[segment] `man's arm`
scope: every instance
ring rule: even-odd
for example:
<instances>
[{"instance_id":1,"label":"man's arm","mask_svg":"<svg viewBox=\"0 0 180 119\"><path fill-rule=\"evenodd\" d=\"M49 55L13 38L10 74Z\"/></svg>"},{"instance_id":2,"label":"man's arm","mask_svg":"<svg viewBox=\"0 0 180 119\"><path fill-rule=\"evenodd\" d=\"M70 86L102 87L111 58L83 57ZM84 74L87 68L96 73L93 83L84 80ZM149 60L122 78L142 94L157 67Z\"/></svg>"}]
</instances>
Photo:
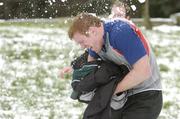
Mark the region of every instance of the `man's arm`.
<instances>
[{"instance_id":1,"label":"man's arm","mask_svg":"<svg viewBox=\"0 0 180 119\"><path fill-rule=\"evenodd\" d=\"M133 66L133 68L124 78L117 86L115 91L114 94L125 91L134 87L141 83L150 77L151 73L151 70L149 62L149 57L146 55L144 56L137 61Z\"/></svg>"}]
</instances>

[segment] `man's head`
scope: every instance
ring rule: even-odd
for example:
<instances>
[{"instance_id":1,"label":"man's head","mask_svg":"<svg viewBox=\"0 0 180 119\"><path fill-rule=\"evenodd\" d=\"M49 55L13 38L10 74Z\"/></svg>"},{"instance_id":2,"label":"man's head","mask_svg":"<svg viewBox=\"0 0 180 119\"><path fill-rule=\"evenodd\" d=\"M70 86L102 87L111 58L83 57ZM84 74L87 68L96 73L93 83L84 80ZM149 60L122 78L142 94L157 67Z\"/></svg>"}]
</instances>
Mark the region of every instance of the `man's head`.
<instances>
[{"instance_id":1,"label":"man's head","mask_svg":"<svg viewBox=\"0 0 180 119\"><path fill-rule=\"evenodd\" d=\"M100 43L102 39L103 35L103 28L102 21L96 16L89 13L82 13L78 15L77 15L74 19L71 26L70 27L68 32L69 38L74 40L76 42L82 46L80 47L87 48L92 48L93 50L98 52L101 48L101 43Z\"/></svg>"},{"instance_id":2,"label":"man's head","mask_svg":"<svg viewBox=\"0 0 180 119\"><path fill-rule=\"evenodd\" d=\"M130 15L129 17L130 13L130 7L126 4L128 3L117 1L116 1L112 4L111 13L111 14L113 18L116 17L126 18L129 19Z\"/></svg>"}]
</instances>

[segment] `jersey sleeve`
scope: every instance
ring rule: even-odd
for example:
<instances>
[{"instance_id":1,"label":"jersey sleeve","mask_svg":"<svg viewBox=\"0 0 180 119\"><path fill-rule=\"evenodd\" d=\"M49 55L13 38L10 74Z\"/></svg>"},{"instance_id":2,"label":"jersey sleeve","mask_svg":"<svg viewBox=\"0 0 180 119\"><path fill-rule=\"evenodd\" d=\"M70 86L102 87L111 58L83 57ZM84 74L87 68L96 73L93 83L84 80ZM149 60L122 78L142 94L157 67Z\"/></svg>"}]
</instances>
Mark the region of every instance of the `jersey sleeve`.
<instances>
[{"instance_id":1,"label":"jersey sleeve","mask_svg":"<svg viewBox=\"0 0 180 119\"><path fill-rule=\"evenodd\" d=\"M131 66L132 65L136 62L142 57L146 55L146 51L141 40L131 27L127 24L128 25L122 25L121 27L117 28L116 28L112 31L114 35L113 37L114 41L115 48L120 51L125 58L128 62ZM116 27L118 27L117 25Z\"/></svg>"}]
</instances>

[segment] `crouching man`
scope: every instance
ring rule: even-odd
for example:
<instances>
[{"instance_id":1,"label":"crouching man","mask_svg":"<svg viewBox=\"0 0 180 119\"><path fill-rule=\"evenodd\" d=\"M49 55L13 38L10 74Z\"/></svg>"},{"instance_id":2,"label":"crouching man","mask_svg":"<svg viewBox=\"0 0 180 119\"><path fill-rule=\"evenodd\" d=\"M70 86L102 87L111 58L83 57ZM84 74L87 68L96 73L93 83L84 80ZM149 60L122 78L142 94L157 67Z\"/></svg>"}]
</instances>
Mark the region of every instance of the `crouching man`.
<instances>
[{"instance_id":1,"label":"crouching man","mask_svg":"<svg viewBox=\"0 0 180 119\"><path fill-rule=\"evenodd\" d=\"M97 17L91 14L87 13L83 13L74 18L73 22L68 31L69 37L84 48L89 48L89 52L88 61L93 61L100 57L100 58L104 60L113 62L118 65L125 65L131 70L118 84L113 94L117 94L128 90L128 99L125 105L121 108L117 110L111 109L112 119L156 119L159 115L162 108L162 89L159 72L155 57L149 44L140 31L137 27L126 20L117 19L109 21L103 21Z\"/></svg>"}]
</instances>

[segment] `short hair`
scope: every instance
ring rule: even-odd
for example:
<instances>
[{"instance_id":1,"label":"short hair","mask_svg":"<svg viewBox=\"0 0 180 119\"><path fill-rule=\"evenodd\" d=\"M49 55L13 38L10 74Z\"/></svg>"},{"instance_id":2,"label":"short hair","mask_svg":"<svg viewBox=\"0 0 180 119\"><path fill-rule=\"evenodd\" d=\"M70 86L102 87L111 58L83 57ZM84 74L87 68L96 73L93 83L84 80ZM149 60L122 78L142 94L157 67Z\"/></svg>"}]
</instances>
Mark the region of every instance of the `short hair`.
<instances>
[{"instance_id":1,"label":"short hair","mask_svg":"<svg viewBox=\"0 0 180 119\"><path fill-rule=\"evenodd\" d=\"M91 26L101 27L100 26L102 21L101 20L101 19L94 15L89 13L82 13L78 15L73 19L73 20L71 25L68 31L69 38L72 39L75 33L77 33L77 32L84 35L88 35L87 32Z\"/></svg>"}]
</instances>

